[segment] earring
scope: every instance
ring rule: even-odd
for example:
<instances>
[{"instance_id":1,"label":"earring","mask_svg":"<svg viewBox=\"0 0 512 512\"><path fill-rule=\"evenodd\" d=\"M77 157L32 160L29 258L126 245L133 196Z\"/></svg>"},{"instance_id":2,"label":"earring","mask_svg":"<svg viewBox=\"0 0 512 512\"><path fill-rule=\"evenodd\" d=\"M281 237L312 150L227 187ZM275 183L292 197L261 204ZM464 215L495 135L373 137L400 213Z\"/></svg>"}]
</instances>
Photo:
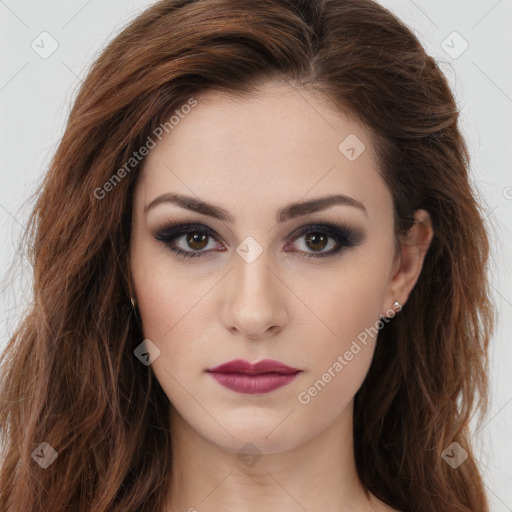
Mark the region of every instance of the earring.
<instances>
[{"instance_id":1,"label":"earring","mask_svg":"<svg viewBox=\"0 0 512 512\"><path fill-rule=\"evenodd\" d=\"M134 301L133 297L130 296L130 300L132 305L132 307L134 310L135 312L135 299Z\"/></svg>"},{"instance_id":2,"label":"earring","mask_svg":"<svg viewBox=\"0 0 512 512\"><path fill-rule=\"evenodd\" d=\"M392 306L395 311L397 312L401 310L402 309L402 305L397 301L395 301ZM387 318L391 318L389 317L381 314L380 317L380 319Z\"/></svg>"}]
</instances>

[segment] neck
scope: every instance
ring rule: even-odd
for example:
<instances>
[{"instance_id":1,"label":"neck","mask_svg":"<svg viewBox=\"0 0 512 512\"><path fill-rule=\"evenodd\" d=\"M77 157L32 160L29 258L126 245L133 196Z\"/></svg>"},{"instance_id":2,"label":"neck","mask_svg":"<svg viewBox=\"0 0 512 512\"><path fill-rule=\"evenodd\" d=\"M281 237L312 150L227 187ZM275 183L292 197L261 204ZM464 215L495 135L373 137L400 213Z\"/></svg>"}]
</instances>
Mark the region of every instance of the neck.
<instances>
[{"instance_id":1,"label":"neck","mask_svg":"<svg viewBox=\"0 0 512 512\"><path fill-rule=\"evenodd\" d=\"M307 510L332 510L337 512L374 511L357 474L354 457L352 427L353 407L352 402L326 429L301 444L280 452L279 427L266 437L273 438L272 443L267 439L266 444L259 438L254 437L252 446L262 446L260 453L243 455L235 446L222 446L205 438L190 427L176 410L172 408L171 421L173 464L173 476L169 504L165 512L185 511L190 512L259 512L263 509L267 512L303 512ZM236 446L245 446L245 441L233 442Z\"/></svg>"}]
</instances>

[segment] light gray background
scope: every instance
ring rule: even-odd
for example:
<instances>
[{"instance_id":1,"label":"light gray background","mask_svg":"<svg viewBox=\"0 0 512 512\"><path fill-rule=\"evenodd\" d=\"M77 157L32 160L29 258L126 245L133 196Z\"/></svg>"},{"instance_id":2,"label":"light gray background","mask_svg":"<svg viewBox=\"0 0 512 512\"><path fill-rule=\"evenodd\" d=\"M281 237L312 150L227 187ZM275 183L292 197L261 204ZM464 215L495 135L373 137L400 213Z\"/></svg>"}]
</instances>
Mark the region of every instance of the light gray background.
<instances>
[{"instance_id":1,"label":"light gray background","mask_svg":"<svg viewBox=\"0 0 512 512\"><path fill-rule=\"evenodd\" d=\"M475 434L476 447L494 512L512 511L512 380L510 366L512 359L512 281L508 263L511 256L512 178L510 149L512 145L512 0L381 0L382 4L397 14L418 36L430 54L439 60L451 84L462 112L462 128L469 145L472 158L472 176L486 210L486 220L492 228L493 255L491 273L493 294L498 307L498 323L491 350L491 371L492 391L490 412L483 425ZM15 258L15 250L32 203L21 206L38 187L63 131L72 100L89 66L109 40L137 14L153 3L146 0L45 0L0 0L0 36L1 46L0 87L0 233L2 240L0 248L0 350L4 347L26 305L26 298L30 292L31 280L26 258ZM56 51L44 60L30 46L45 30L59 43ZM458 55L464 47L468 43L467 50ZM48 38L44 48L50 48Z\"/></svg>"}]
</instances>

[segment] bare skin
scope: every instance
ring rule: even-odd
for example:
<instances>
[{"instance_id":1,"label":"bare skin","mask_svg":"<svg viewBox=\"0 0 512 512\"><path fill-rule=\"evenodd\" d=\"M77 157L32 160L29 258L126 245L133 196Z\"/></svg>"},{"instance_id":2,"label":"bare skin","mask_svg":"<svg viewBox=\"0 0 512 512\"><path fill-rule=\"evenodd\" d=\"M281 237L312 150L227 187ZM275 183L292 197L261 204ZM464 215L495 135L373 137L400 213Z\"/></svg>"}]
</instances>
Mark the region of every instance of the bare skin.
<instances>
[{"instance_id":1,"label":"bare skin","mask_svg":"<svg viewBox=\"0 0 512 512\"><path fill-rule=\"evenodd\" d=\"M174 475L169 500L162 512L261 512L317 512L379 512L394 510L371 494L369 500L357 475L353 450L353 398L367 375L378 336L371 336L354 351L354 340L383 316L392 317L394 301L404 305L419 276L433 234L427 211L416 211L417 223L395 251L392 195L378 174L376 159L368 132L359 124L334 111L327 102L313 92L275 83L266 85L255 99L238 99L212 90L198 97L198 105L149 153L137 182L134 199L130 271L145 336L160 350L151 367L172 404L171 422ZM221 385L205 370L238 357L253 362L270 358L303 371L290 383L269 393L258 394L239 393ZM364 209L346 203L278 222L275 213L287 205L335 194L343 194L363 204ZM165 193L183 194L211 203L229 212L234 221L219 220L166 201L143 211L157 197ZM347 224L353 235L337 254L332 253L340 245L321 227L328 223L335 226ZM352 133L366 146L352 162L338 147ZM166 243L155 238L171 222L196 224ZM312 225L316 238L296 234L299 228ZM198 224L213 231L213 236L199 234L190 242ZM169 248L203 254L199 257L183 258ZM319 378L326 384L318 392L308 391ZM333 370L340 355L345 363ZM330 256L302 258L317 253ZM250 263L243 255L255 256Z\"/></svg>"}]
</instances>

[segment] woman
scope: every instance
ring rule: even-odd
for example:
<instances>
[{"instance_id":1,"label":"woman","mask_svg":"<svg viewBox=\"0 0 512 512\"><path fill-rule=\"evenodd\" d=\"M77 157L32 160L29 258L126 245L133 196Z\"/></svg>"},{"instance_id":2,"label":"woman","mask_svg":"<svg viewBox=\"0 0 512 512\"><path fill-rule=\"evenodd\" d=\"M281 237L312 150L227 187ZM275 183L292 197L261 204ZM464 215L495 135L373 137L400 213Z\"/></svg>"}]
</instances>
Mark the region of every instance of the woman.
<instances>
[{"instance_id":1,"label":"woman","mask_svg":"<svg viewBox=\"0 0 512 512\"><path fill-rule=\"evenodd\" d=\"M471 448L468 421L477 406L485 411L487 391L487 349L494 322L486 275L488 244L483 218L468 179L468 153L458 127L458 110L444 76L408 28L372 0L187 1L163 0L144 12L108 45L91 70L78 95L30 221L30 254L34 267L34 303L3 354L0 418L4 447L0 476L1 511L141 511L294 510L464 512L490 510Z\"/></svg>"}]
</instances>

